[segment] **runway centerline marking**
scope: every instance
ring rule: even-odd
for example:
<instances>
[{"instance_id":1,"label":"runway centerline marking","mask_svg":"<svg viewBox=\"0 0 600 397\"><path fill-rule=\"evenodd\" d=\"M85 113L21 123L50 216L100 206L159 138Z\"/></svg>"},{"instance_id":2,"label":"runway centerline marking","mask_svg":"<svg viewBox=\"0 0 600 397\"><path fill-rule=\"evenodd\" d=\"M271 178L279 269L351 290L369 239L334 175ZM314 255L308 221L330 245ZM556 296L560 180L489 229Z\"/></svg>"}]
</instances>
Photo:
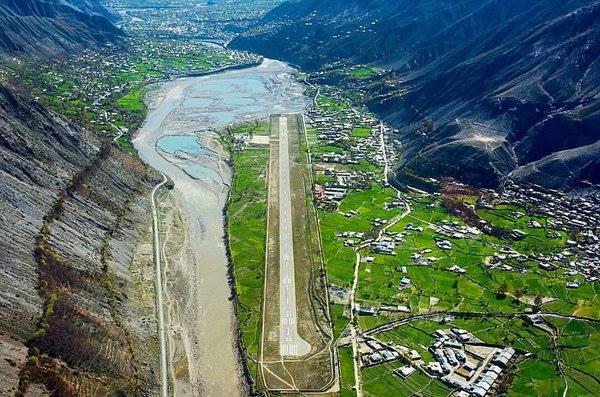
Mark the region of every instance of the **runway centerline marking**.
<instances>
[{"instance_id":1,"label":"runway centerline marking","mask_svg":"<svg viewBox=\"0 0 600 397\"><path fill-rule=\"evenodd\" d=\"M310 344L301 338L298 333L294 266L293 239L293 227L291 195L290 164L288 128L288 118L282 115L279 119L279 237L280 301L280 345L279 350L281 356L301 356L310 353Z\"/></svg>"}]
</instances>

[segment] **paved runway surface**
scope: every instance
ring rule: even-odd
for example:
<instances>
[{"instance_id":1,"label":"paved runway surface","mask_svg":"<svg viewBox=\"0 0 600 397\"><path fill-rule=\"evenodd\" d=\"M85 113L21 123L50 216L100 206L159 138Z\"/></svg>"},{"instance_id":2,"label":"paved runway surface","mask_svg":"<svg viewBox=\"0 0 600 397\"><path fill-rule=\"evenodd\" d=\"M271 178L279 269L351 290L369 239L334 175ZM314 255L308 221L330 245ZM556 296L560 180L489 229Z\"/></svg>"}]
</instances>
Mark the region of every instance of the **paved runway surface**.
<instances>
[{"instance_id":1,"label":"paved runway surface","mask_svg":"<svg viewBox=\"0 0 600 397\"><path fill-rule=\"evenodd\" d=\"M287 117L279 117L279 124L279 236L280 258L280 356L301 356L310 353L310 345L297 334L297 320L294 263L293 246L292 221L291 187L290 182L290 168L288 130Z\"/></svg>"}]
</instances>

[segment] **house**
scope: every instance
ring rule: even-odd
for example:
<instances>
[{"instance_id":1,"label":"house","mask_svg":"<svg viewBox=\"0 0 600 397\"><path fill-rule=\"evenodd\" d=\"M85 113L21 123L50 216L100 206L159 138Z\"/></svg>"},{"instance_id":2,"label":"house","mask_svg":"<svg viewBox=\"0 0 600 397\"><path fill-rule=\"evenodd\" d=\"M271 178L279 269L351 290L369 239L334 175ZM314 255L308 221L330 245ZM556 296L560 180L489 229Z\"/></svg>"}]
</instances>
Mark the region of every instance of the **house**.
<instances>
[{"instance_id":1,"label":"house","mask_svg":"<svg viewBox=\"0 0 600 397\"><path fill-rule=\"evenodd\" d=\"M467 361L463 364L463 368L469 372L472 372L476 370L477 369L477 365L469 361Z\"/></svg>"},{"instance_id":2,"label":"house","mask_svg":"<svg viewBox=\"0 0 600 397\"><path fill-rule=\"evenodd\" d=\"M394 373L404 379L408 378L411 374L415 372L415 368L408 366L404 366L394 370Z\"/></svg>"},{"instance_id":3,"label":"house","mask_svg":"<svg viewBox=\"0 0 600 397\"><path fill-rule=\"evenodd\" d=\"M358 304L356 309L359 315L376 315L377 313L376 309L373 307L369 307L365 306L365 307L359 305Z\"/></svg>"},{"instance_id":4,"label":"house","mask_svg":"<svg viewBox=\"0 0 600 397\"><path fill-rule=\"evenodd\" d=\"M457 337L457 339L461 342L466 342L470 340L471 338L469 332L463 329L453 328L452 331Z\"/></svg>"},{"instance_id":5,"label":"house","mask_svg":"<svg viewBox=\"0 0 600 397\"><path fill-rule=\"evenodd\" d=\"M422 359L419 353L415 350L411 350L409 353L409 358L414 361Z\"/></svg>"},{"instance_id":6,"label":"house","mask_svg":"<svg viewBox=\"0 0 600 397\"><path fill-rule=\"evenodd\" d=\"M487 390L479 386L475 386L471 391L471 395L478 397L483 397L486 395L487 391Z\"/></svg>"},{"instance_id":7,"label":"house","mask_svg":"<svg viewBox=\"0 0 600 397\"><path fill-rule=\"evenodd\" d=\"M378 350L382 349L381 343L380 345L377 341L371 340L367 340L365 343L371 348L374 350Z\"/></svg>"},{"instance_id":8,"label":"house","mask_svg":"<svg viewBox=\"0 0 600 397\"><path fill-rule=\"evenodd\" d=\"M378 353L377 352L372 354L369 357L369 361L374 364L382 362L383 360L382 356Z\"/></svg>"},{"instance_id":9,"label":"house","mask_svg":"<svg viewBox=\"0 0 600 397\"><path fill-rule=\"evenodd\" d=\"M527 233L518 229L513 229L511 232L510 236L515 240L521 240L527 236Z\"/></svg>"},{"instance_id":10,"label":"house","mask_svg":"<svg viewBox=\"0 0 600 397\"><path fill-rule=\"evenodd\" d=\"M391 361L396 359L399 358L399 354L395 351L391 350L383 350L381 353L383 357L386 361Z\"/></svg>"},{"instance_id":11,"label":"house","mask_svg":"<svg viewBox=\"0 0 600 397\"><path fill-rule=\"evenodd\" d=\"M442 376L443 374L442 368L439 362L435 361L436 362L430 362L425 368L425 370L434 376Z\"/></svg>"},{"instance_id":12,"label":"house","mask_svg":"<svg viewBox=\"0 0 600 397\"><path fill-rule=\"evenodd\" d=\"M447 333L443 330L439 329L434 332L434 333L437 338L445 338L447 337Z\"/></svg>"},{"instance_id":13,"label":"house","mask_svg":"<svg viewBox=\"0 0 600 397\"><path fill-rule=\"evenodd\" d=\"M505 367L508 363L515 353L514 349L509 347L504 349L499 353L492 359L492 362L500 367Z\"/></svg>"},{"instance_id":14,"label":"house","mask_svg":"<svg viewBox=\"0 0 600 397\"><path fill-rule=\"evenodd\" d=\"M460 349L462 348L462 344L453 340L447 340L443 342L444 346L449 348Z\"/></svg>"},{"instance_id":15,"label":"house","mask_svg":"<svg viewBox=\"0 0 600 397\"><path fill-rule=\"evenodd\" d=\"M566 284L567 288L572 288L574 289L579 288L580 284L579 281L571 281L573 282L569 282Z\"/></svg>"},{"instance_id":16,"label":"house","mask_svg":"<svg viewBox=\"0 0 600 397\"><path fill-rule=\"evenodd\" d=\"M437 241L436 244L438 247L439 248L445 250L451 250L452 248L452 244L450 241L446 240L440 240L442 241Z\"/></svg>"},{"instance_id":17,"label":"house","mask_svg":"<svg viewBox=\"0 0 600 397\"><path fill-rule=\"evenodd\" d=\"M466 270L456 265L455 265L451 267L447 270L454 272L458 274L465 274L466 272Z\"/></svg>"},{"instance_id":18,"label":"house","mask_svg":"<svg viewBox=\"0 0 600 397\"><path fill-rule=\"evenodd\" d=\"M411 287L411 281L409 278L405 277L403 277L400 281L398 288L399 290L403 290Z\"/></svg>"},{"instance_id":19,"label":"house","mask_svg":"<svg viewBox=\"0 0 600 397\"><path fill-rule=\"evenodd\" d=\"M449 348L445 348L443 351L450 365L454 366L458 365L458 361L455 354L453 350Z\"/></svg>"}]
</instances>

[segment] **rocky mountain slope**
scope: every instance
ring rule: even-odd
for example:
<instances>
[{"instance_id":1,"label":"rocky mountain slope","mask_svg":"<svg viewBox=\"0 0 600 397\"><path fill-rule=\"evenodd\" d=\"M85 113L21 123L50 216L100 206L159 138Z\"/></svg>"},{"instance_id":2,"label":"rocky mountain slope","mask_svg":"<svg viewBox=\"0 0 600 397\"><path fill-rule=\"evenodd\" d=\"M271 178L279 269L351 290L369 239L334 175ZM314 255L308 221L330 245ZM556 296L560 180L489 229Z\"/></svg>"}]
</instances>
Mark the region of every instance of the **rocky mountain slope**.
<instances>
[{"instance_id":1,"label":"rocky mountain slope","mask_svg":"<svg viewBox=\"0 0 600 397\"><path fill-rule=\"evenodd\" d=\"M0 325L0 395L10 395L28 390L34 395L113 395L120 392L130 395L149 395L156 387L156 328L152 290L152 277L134 257L134 252L148 225L148 194L159 178L137 159L83 131L76 131L66 122L31 99L2 84L0 90L0 201L3 215L0 219L0 249L3 253L0 269L0 307L2 314ZM146 265L152 270L150 256Z\"/></svg>"},{"instance_id":2,"label":"rocky mountain slope","mask_svg":"<svg viewBox=\"0 0 600 397\"><path fill-rule=\"evenodd\" d=\"M255 50L269 56L287 60L313 70L338 61L355 64L373 64L393 71L371 82L368 88L371 98L369 106L398 129L406 148L397 172L398 182L420 176L433 177L448 175L476 185L495 186L508 176L551 186L571 188L583 184L600 182L598 163L600 76L600 0L534 0L525 2L516 0L452 1L426 0L418 2L407 0L336 0L325 2L310 0L301 2L288 2L272 11L248 34L231 42L233 47Z\"/></svg>"},{"instance_id":3,"label":"rocky mountain slope","mask_svg":"<svg viewBox=\"0 0 600 397\"><path fill-rule=\"evenodd\" d=\"M65 4L77 9L82 12L89 14L94 14L102 16L112 22L116 21L118 18L116 14L105 8L101 0L60 0Z\"/></svg>"},{"instance_id":4,"label":"rocky mountain slope","mask_svg":"<svg viewBox=\"0 0 600 397\"><path fill-rule=\"evenodd\" d=\"M5 83L0 75L0 251L0 396L42 396L153 395L158 388L158 350L152 260L150 240L149 193L160 178L137 159L117 148L112 142L76 128L29 96L24 88ZM106 43L119 44L121 33L104 17L101 9L93 11L95 0L0 0L0 55L5 58L15 55L22 57L36 57L60 54L65 56L84 47L96 47Z\"/></svg>"},{"instance_id":5,"label":"rocky mountain slope","mask_svg":"<svg viewBox=\"0 0 600 397\"><path fill-rule=\"evenodd\" d=\"M109 13L97 2L90 0L0 0L0 54L4 56L26 53L38 57L45 57L86 48L96 48L107 44L119 43L124 34L108 20Z\"/></svg>"}]
</instances>

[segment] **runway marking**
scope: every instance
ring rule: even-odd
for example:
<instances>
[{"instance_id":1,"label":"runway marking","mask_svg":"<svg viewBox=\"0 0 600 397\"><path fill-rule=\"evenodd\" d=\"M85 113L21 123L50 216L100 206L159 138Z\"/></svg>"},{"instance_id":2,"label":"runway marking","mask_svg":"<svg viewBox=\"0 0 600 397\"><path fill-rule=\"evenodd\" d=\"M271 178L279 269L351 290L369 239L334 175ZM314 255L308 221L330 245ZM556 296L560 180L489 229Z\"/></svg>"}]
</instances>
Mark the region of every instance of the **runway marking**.
<instances>
[{"instance_id":1,"label":"runway marking","mask_svg":"<svg viewBox=\"0 0 600 397\"><path fill-rule=\"evenodd\" d=\"M279 117L279 247L280 253L279 257L280 281L280 346L279 350L281 356L300 356L310 353L310 345L298 335L297 322L293 245L293 227L291 195L290 166L287 117Z\"/></svg>"}]
</instances>

